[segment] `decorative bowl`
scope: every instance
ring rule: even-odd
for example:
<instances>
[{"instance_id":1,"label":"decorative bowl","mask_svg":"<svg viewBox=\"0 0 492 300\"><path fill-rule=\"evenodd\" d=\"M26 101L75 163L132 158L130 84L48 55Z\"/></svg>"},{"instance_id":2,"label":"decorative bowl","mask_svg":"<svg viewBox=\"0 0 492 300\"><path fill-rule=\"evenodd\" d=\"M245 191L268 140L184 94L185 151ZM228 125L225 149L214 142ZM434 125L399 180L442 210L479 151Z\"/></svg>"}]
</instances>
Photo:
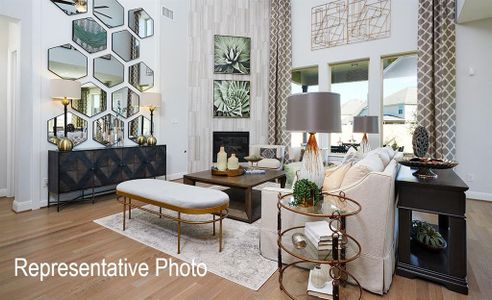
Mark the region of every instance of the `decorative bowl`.
<instances>
[{"instance_id":1,"label":"decorative bowl","mask_svg":"<svg viewBox=\"0 0 492 300\"><path fill-rule=\"evenodd\" d=\"M415 158L407 159L401 159L397 162L408 167L419 169L412 174L418 178L425 179L430 179L437 178L437 174L433 173L431 169L448 169L456 167L459 163L455 161L442 160L426 158L419 158Z\"/></svg>"},{"instance_id":2,"label":"decorative bowl","mask_svg":"<svg viewBox=\"0 0 492 300\"><path fill-rule=\"evenodd\" d=\"M255 169L255 167L257 167L257 163L265 158L261 157L263 156L255 155L249 155L251 156L247 156L243 158L250 163L253 169ZM255 165L256 163L256 166Z\"/></svg>"}]
</instances>

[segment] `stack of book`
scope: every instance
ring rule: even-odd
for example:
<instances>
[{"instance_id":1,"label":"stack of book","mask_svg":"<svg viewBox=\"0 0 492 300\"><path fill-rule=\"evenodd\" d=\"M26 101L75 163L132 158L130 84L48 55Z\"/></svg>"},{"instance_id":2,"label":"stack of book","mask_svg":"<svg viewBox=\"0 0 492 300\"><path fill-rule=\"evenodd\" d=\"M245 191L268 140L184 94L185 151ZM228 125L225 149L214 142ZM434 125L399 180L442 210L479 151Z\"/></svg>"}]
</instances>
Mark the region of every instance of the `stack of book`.
<instances>
[{"instance_id":1,"label":"stack of book","mask_svg":"<svg viewBox=\"0 0 492 300\"><path fill-rule=\"evenodd\" d=\"M313 273L312 269L309 273L308 284L307 291L307 295L317 297L323 299L333 299L333 288L331 278L330 279L322 288L317 288L313 285L312 280L312 271Z\"/></svg>"},{"instance_id":2,"label":"stack of book","mask_svg":"<svg viewBox=\"0 0 492 300\"><path fill-rule=\"evenodd\" d=\"M318 221L314 222L305 222L305 235L309 242L319 251L324 251L332 249L332 231L329 226L329 223L325 221Z\"/></svg>"}]
</instances>

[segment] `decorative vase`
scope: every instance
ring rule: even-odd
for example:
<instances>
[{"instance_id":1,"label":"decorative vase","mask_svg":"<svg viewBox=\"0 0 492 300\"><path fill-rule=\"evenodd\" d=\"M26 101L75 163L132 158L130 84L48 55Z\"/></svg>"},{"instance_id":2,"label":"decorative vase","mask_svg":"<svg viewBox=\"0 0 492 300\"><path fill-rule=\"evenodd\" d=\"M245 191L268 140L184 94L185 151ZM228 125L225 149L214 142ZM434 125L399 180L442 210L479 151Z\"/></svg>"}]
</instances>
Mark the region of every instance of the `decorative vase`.
<instances>
[{"instance_id":1,"label":"decorative vase","mask_svg":"<svg viewBox=\"0 0 492 300\"><path fill-rule=\"evenodd\" d=\"M322 187L324 181L325 175L325 171L322 156L317 144L314 133L310 133L310 135L303 158L299 176L300 179L307 179L313 182L320 188Z\"/></svg>"},{"instance_id":2,"label":"decorative vase","mask_svg":"<svg viewBox=\"0 0 492 300\"><path fill-rule=\"evenodd\" d=\"M302 249L306 247L307 246L307 242L306 238L304 234L298 232L292 235L292 242L295 248L298 249Z\"/></svg>"},{"instance_id":3,"label":"decorative vase","mask_svg":"<svg viewBox=\"0 0 492 300\"><path fill-rule=\"evenodd\" d=\"M217 166L218 170L223 171L225 171L227 168L227 154L225 151L224 146L222 146L221 145L220 150L217 154Z\"/></svg>"},{"instance_id":4,"label":"decorative vase","mask_svg":"<svg viewBox=\"0 0 492 300\"><path fill-rule=\"evenodd\" d=\"M325 270L326 269L322 267L324 266L316 265L311 272L311 282L313 286L319 289L324 288L330 279L325 275L327 275Z\"/></svg>"},{"instance_id":5,"label":"decorative vase","mask_svg":"<svg viewBox=\"0 0 492 300\"><path fill-rule=\"evenodd\" d=\"M58 147L59 151L62 151L67 152L72 151L73 147L73 142L68 138L64 137L60 139L58 143Z\"/></svg>"},{"instance_id":6,"label":"decorative vase","mask_svg":"<svg viewBox=\"0 0 492 300\"><path fill-rule=\"evenodd\" d=\"M157 139L153 136L152 135L147 138L147 143L149 146L153 146L157 144Z\"/></svg>"},{"instance_id":7,"label":"decorative vase","mask_svg":"<svg viewBox=\"0 0 492 300\"><path fill-rule=\"evenodd\" d=\"M138 136L136 140L137 144L141 146L145 145L147 139L146 138L144 135L139 135L141 136Z\"/></svg>"},{"instance_id":8,"label":"decorative vase","mask_svg":"<svg viewBox=\"0 0 492 300\"><path fill-rule=\"evenodd\" d=\"M228 158L227 168L230 170L235 170L239 169L239 161L235 154L233 153L229 159Z\"/></svg>"},{"instance_id":9,"label":"decorative vase","mask_svg":"<svg viewBox=\"0 0 492 300\"><path fill-rule=\"evenodd\" d=\"M413 149L415 156L420 157L424 157L426 154L428 150L429 146L429 136L428 132L426 128L422 126L418 126L413 133L412 142Z\"/></svg>"}]
</instances>

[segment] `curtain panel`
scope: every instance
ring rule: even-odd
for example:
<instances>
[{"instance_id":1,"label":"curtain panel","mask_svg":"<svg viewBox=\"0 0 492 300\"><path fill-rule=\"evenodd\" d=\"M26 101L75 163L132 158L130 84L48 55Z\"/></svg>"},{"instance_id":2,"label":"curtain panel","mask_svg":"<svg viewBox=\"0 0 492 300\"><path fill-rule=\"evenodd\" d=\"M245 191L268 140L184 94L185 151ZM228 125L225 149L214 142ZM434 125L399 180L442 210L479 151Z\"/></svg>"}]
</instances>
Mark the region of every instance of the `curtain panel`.
<instances>
[{"instance_id":1,"label":"curtain panel","mask_svg":"<svg viewBox=\"0 0 492 300\"><path fill-rule=\"evenodd\" d=\"M418 95L417 122L429 131L429 155L434 158L453 160L455 155L455 134L456 130L455 117L456 113L455 100L455 0L419 0L418 23Z\"/></svg>"},{"instance_id":2,"label":"curtain panel","mask_svg":"<svg viewBox=\"0 0 492 300\"><path fill-rule=\"evenodd\" d=\"M287 98L291 92L292 43L291 14L291 0L271 0L270 17L270 54L269 77L268 127L268 143L272 144L290 146L291 136L286 130Z\"/></svg>"}]
</instances>

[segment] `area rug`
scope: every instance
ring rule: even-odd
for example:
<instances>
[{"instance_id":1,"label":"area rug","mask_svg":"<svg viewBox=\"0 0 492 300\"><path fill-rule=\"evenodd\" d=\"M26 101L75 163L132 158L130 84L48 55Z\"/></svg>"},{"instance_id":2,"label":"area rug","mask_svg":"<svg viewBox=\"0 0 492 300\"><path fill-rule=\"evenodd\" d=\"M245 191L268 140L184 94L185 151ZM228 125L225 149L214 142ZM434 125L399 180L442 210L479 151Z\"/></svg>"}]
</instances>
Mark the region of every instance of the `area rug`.
<instances>
[{"instance_id":1,"label":"area rug","mask_svg":"<svg viewBox=\"0 0 492 300\"><path fill-rule=\"evenodd\" d=\"M132 239L189 263L194 259L195 263L206 263L208 271L253 290L258 290L271 276L277 269L277 263L266 259L260 255L259 244L259 221L249 224L229 219L223 220L224 244L223 251L219 253L218 237L212 235L212 224L196 225L182 224L181 231L181 254L177 255L177 223L137 209L132 209L132 220L127 220L126 230L122 232L122 212L95 220L94 222ZM203 220L203 217L211 216L185 216L192 220ZM166 211L167 214L176 215L172 212ZM217 235L219 227L217 222L216 229ZM145 206L150 209L153 206Z\"/></svg>"}]
</instances>

